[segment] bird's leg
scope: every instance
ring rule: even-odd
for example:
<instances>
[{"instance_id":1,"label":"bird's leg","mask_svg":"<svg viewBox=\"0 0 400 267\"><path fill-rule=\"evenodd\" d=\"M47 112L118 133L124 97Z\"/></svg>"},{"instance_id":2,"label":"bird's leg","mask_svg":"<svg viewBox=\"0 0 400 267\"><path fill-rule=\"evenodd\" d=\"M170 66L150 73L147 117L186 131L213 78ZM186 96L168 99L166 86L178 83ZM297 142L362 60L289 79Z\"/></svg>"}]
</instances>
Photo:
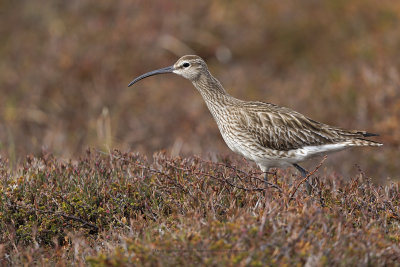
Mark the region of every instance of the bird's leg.
<instances>
[{"instance_id":1,"label":"bird's leg","mask_svg":"<svg viewBox=\"0 0 400 267\"><path fill-rule=\"evenodd\" d=\"M268 186L268 171L265 171L264 174L264 180L265 186Z\"/></svg>"},{"instance_id":2,"label":"bird's leg","mask_svg":"<svg viewBox=\"0 0 400 267\"><path fill-rule=\"evenodd\" d=\"M269 168L266 167L261 165L258 165L261 170L263 173L265 187L268 187L269 184L268 181Z\"/></svg>"},{"instance_id":3,"label":"bird's leg","mask_svg":"<svg viewBox=\"0 0 400 267\"><path fill-rule=\"evenodd\" d=\"M296 168L301 174L303 178L307 177L308 173L306 170L297 164L296 163L292 165ZM310 177L305 181L307 193L310 195L312 190L312 188L308 180L310 179Z\"/></svg>"}]
</instances>

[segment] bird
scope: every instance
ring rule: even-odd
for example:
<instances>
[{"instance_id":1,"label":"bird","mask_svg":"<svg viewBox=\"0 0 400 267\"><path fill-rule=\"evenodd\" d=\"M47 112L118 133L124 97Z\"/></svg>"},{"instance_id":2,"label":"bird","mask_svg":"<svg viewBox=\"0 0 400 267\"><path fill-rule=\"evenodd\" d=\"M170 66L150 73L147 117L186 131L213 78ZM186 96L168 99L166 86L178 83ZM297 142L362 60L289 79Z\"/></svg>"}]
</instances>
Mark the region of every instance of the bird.
<instances>
[{"instance_id":1,"label":"bird","mask_svg":"<svg viewBox=\"0 0 400 267\"><path fill-rule=\"evenodd\" d=\"M194 55L185 55L178 59L174 65L148 72L134 79L128 86L129 87L141 80L154 75L173 73L188 79L200 93L217 124L223 139L231 150L249 160L255 162L264 174L264 182L268 183L269 168L278 168L295 167L300 173L302 177L307 178L308 173L299 163L315 157L353 147L370 146L374 147L384 145L378 142L366 139L378 135L364 131L356 130L348 130L328 125L314 120L300 113L289 108L270 103L257 101L244 101L231 96L222 85L210 72L206 63L201 57ZM307 192L311 192L311 185L306 180Z\"/></svg>"}]
</instances>

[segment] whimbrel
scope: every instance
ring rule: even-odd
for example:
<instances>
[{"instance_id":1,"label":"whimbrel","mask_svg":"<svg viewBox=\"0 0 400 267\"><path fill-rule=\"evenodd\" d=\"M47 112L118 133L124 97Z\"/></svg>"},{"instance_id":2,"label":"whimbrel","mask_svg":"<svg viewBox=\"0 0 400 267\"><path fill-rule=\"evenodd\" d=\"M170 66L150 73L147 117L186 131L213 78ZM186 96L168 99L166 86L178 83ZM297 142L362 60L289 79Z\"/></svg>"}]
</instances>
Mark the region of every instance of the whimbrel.
<instances>
[{"instance_id":1,"label":"whimbrel","mask_svg":"<svg viewBox=\"0 0 400 267\"><path fill-rule=\"evenodd\" d=\"M291 109L264 102L239 100L228 94L219 81L211 75L205 62L202 58L194 55L187 55L180 58L174 65L146 73L133 80L128 87L147 77L159 74L170 73L175 73L191 81L202 96L217 124L223 139L231 150L256 163L264 174L265 181L267 181L268 170L273 167L282 167L293 166L300 171L303 177L307 176L307 171L297 164L312 157L356 146L382 146L377 142L364 139L376 135L365 131L347 130L327 125L311 119ZM310 193L311 188L307 181L307 189Z\"/></svg>"}]
</instances>

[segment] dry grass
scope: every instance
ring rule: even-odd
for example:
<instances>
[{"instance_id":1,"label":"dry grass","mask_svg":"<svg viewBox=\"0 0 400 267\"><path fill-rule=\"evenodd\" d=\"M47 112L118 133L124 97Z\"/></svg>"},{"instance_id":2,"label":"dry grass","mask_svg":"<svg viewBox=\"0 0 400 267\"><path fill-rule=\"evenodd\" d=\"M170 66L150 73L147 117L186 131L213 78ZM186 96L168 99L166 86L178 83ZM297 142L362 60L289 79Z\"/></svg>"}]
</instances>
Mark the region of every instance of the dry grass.
<instances>
[{"instance_id":1,"label":"dry grass","mask_svg":"<svg viewBox=\"0 0 400 267\"><path fill-rule=\"evenodd\" d=\"M349 266L360 265L382 266L398 265L400 258L400 198L399 183L391 183L385 186L376 186L361 172L350 180L326 173L321 168L313 176L313 193L310 197L299 184L297 174L279 171L271 180L272 184L266 189L258 173L244 161L222 159L223 163L215 163L197 158L171 158L163 154L155 154L153 164L138 154L115 152L110 154L87 151L86 155L75 162L62 162L48 154L38 158L29 156L15 174L10 174L6 160L1 160L0 215L1 264L32 265L83 265L104 266L139 265L152 266L225 265L254 266L296 264Z\"/></svg>"}]
</instances>

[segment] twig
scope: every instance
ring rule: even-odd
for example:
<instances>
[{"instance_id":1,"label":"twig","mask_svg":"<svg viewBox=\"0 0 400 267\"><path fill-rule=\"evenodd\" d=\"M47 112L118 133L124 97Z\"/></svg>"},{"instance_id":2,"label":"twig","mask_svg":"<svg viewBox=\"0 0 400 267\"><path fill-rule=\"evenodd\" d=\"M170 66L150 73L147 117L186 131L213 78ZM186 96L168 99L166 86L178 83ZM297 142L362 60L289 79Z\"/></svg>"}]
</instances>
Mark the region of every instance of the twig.
<instances>
[{"instance_id":1,"label":"twig","mask_svg":"<svg viewBox=\"0 0 400 267\"><path fill-rule=\"evenodd\" d=\"M314 215L308 222L300 231L295 238L288 242L288 244L282 248L281 247L281 252L279 256L280 257L281 257L285 254L286 254L291 250L292 250L294 246L297 244L315 221L317 215L321 214L321 212L322 211L318 210L314 213Z\"/></svg>"},{"instance_id":2,"label":"twig","mask_svg":"<svg viewBox=\"0 0 400 267\"><path fill-rule=\"evenodd\" d=\"M46 213L51 213L55 215L59 215L67 219L77 221L83 223L83 227L88 226L91 228L95 229L97 233L99 231L99 227L98 226L88 222L79 217L78 217L57 212L46 211Z\"/></svg>"},{"instance_id":3,"label":"twig","mask_svg":"<svg viewBox=\"0 0 400 267\"><path fill-rule=\"evenodd\" d=\"M197 175L203 175L218 181L223 182L227 184L232 187L246 191L263 191L266 189L264 188L256 188L258 187L250 188L246 188L235 184L231 182L226 179L217 178L217 177L210 174L205 173L201 172L195 173ZM279 190L281 193L281 189L277 186L272 184L268 184L275 188Z\"/></svg>"},{"instance_id":4,"label":"twig","mask_svg":"<svg viewBox=\"0 0 400 267\"><path fill-rule=\"evenodd\" d=\"M187 172L197 175L203 175L219 181L224 182L233 187L246 191L263 191L266 189L264 188L247 188L234 184L230 182L226 179L221 179L214 176L213 175L201 172L192 172L195 170L179 167L168 162L167 163L168 165L178 170L184 171ZM161 171L153 169L149 167L143 165L136 162L133 162L136 166L142 169L168 177L170 180L174 180L171 176ZM97 151L99 152L119 160L126 160L111 153L107 153L102 151ZM265 184L269 186L276 189L280 192L282 192L282 189L278 186L274 184L266 182L268 183ZM245 172L240 170L240 172L241 172L249 176L254 179L264 182L265 181L257 177L251 176ZM229 167L225 165L224 166L232 169L237 171L239 170L234 167ZM185 189L179 184L181 189L186 193L187 193ZM209 163L211 162L204 161L202 162ZM242 177L241 180L243 179Z\"/></svg>"},{"instance_id":5,"label":"twig","mask_svg":"<svg viewBox=\"0 0 400 267\"><path fill-rule=\"evenodd\" d=\"M71 215L68 215L61 212L52 211L48 210L40 210L35 208L31 208L19 205L15 205L7 204L12 207L13 206L19 208L23 208L27 209L32 212L36 212L40 213L57 215L65 218L66 219L73 220L79 222L83 224L83 227L87 226L90 228L95 229L96 233L97 232L99 231L99 227L96 225L82 219L82 218Z\"/></svg>"},{"instance_id":6,"label":"twig","mask_svg":"<svg viewBox=\"0 0 400 267\"><path fill-rule=\"evenodd\" d=\"M193 174L197 175L201 175L206 176L219 181L224 182L233 187L246 191L262 191L266 189L264 188L256 188L258 187L251 188L247 188L240 186L228 181L227 179L223 179L217 178L217 177L207 173L201 172L194 172ZM175 168L176 169L187 172L193 171L193 170L180 167L173 165L168 163L168 165ZM267 182L267 184L268 186L276 189L280 192L282 192L281 188L279 186ZM258 179L264 182L264 181L260 179L255 177L251 177L251 178ZM241 181L244 178L239 177ZM244 173L246 172L241 171Z\"/></svg>"},{"instance_id":7,"label":"twig","mask_svg":"<svg viewBox=\"0 0 400 267\"><path fill-rule=\"evenodd\" d=\"M210 174L202 172L195 172L192 174L198 175L202 175L210 177L210 178L224 182L233 187L247 191L262 191L266 189L264 188L247 188L240 186L228 181L227 179L221 179L214 176ZM222 163L216 163L216 165L218 165L232 169L232 170L240 172L245 175L250 176L250 178L258 180L264 183L266 182L258 177L252 176L241 170L237 169L233 166L229 166L225 165ZM182 171L189 172L193 171L193 170L176 166L171 164L172 163L166 163L170 166L174 168ZM281 188L278 186L274 184L268 182L265 184L269 186L267 187L271 187L276 189L280 192L282 192ZM237 174L236 175L242 182L243 180L244 179ZM203 161L206 163L211 163L213 162Z\"/></svg>"},{"instance_id":8,"label":"twig","mask_svg":"<svg viewBox=\"0 0 400 267\"><path fill-rule=\"evenodd\" d=\"M295 186L290 195L289 200L289 201L292 200L294 195L297 191L301 184L302 184L312 175L319 169L327 158L326 154L321 161L315 168L315 169L307 174L305 178L304 178Z\"/></svg>"}]
</instances>

